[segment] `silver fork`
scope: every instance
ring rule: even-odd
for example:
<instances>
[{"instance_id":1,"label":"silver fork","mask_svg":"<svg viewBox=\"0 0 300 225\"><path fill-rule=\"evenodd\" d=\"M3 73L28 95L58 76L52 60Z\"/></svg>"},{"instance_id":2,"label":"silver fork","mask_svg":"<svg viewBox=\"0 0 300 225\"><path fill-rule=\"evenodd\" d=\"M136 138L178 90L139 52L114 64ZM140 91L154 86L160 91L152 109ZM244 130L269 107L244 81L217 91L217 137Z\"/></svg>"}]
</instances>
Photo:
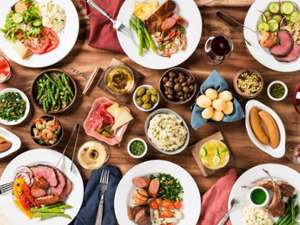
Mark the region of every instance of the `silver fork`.
<instances>
[{"instance_id":1,"label":"silver fork","mask_svg":"<svg viewBox=\"0 0 300 225\"><path fill-rule=\"evenodd\" d=\"M11 183L6 183L2 185L0 185L0 194L3 194L11 190L12 190L13 184L13 182L9 182Z\"/></svg>"},{"instance_id":2,"label":"silver fork","mask_svg":"<svg viewBox=\"0 0 300 225\"><path fill-rule=\"evenodd\" d=\"M230 203L230 208L224 215L220 220L217 225L225 225L229 218L230 214L232 211L234 207L234 205L238 204L238 200L237 200L233 198Z\"/></svg>"},{"instance_id":3,"label":"silver fork","mask_svg":"<svg viewBox=\"0 0 300 225\"><path fill-rule=\"evenodd\" d=\"M126 32L127 34L128 30L126 28L126 27L123 23L119 21L114 19L98 5L92 0L87 0L88 5L96 10L112 22L113 26L113 28L117 30L122 32Z\"/></svg>"},{"instance_id":4,"label":"silver fork","mask_svg":"<svg viewBox=\"0 0 300 225\"><path fill-rule=\"evenodd\" d=\"M99 204L96 218L95 225L101 225L102 223L103 214L104 200L104 196L108 186L109 178L110 175L109 170L105 169L103 170L102 170L99 182L100 184L100 200Z\"/></svg>"}]
</instances>

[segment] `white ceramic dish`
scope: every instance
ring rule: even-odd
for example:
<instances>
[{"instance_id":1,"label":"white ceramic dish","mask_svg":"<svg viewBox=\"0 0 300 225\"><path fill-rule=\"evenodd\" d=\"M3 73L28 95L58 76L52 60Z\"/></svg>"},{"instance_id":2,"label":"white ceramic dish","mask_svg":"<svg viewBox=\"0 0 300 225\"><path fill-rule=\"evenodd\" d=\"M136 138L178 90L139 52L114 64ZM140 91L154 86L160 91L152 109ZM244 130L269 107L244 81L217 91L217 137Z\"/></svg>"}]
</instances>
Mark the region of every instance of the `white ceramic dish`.
<instances>
[{"instance_id":1,"label":"white ceramic dish","mask_svg":"<svg viewBox=\"0 0 300 225\"><path fill-rule=\"evenodd\" d=\"M4 94L8 92L16 92L20 94L22 98L26 103L26 109L24 114L23 117L16 121L8 121L0 118L0 123L2 124L11 126L20 124L21 123L26 119L30 111L30 103L28 98L26 94L20 90L16 88L6 88L0 91L0 95Z\"/></svg>"},{"instance_id":2,"label":"white ceramic dish","mask_svg":"<svg viewBox=\"0 0 300 225\"><path fill-rule=\"evenodd\" d=\"M147 88L145 89L154 88L152 85L139 85L141 86L137 87L135 91L134 90L133 99L134 105L140 110L144 112L149 112L155 109L158 105L160 101L160 95L158 90L157 92L157 100L156 104L154 104L152 108L148 109L145 109L138 105L136 101L137 90L142 87Z\"/></svg>"},{"instance_id":3,"label":"white ceramic dish","mask_svg":"<svg viewBox=\"0 0 300 225\"><path fill-rule=\"evenodd\" d=\"M178 179L182 186L184 191L183 196L183 212L184 218L176 225L192 225L197 224L200 215L201 209L201 199L199 190L197 185L192 177L186 170L179 166L173 163L163 160L150 160L137 165L132 168L124 175L117 188L115 198L114 200L115 212L119 224L126 225L136 225L128 219L127 212L127 208L129 204L130 197L130 193L134 190L134 186L132 183L132 178L139 176L143 176L158 173L166 173L171 175Z\"/></svg>"},{"instance_id":4,"label":"white ceramic dish","mask_svg":"<svg viewBox=\"0 0 300 225\"><path fill-rule=\"evenodd\" d=\"M267 206L269 204L270 200L270 195L268 191L263 187L259 186L255 186L249 190L248 197L249 202L256 208L263 208ZM265 201L261 204L256 204L256 203L252 201L251 196L254 190L256 190L259 189L263 191L265 193L266 197Z\"/></svg>"},{"instance_id":5,"label":"white ceramic dish","mask_svg":"<svg viewBox=\"0 0 300 225\"><path fill-rule=\"evenodd\" d=\"M60 169L66 174L73 184L73 189L71 193L66 202L74 207L65 211L71 216L71 220L64 218L53 218L48 220L42 221L38 219L33 219L31 220L17 208L13 201L13 197L11 192L0 196L0 203L4 213L6 217L8 217L12 224L41 225L68 225L76 216L80 208L83 201L83 196L84 192L83 181L79 171L75 165L73 165L74 170L70 173L69 169L71 165L71 161L68 157L64 157L64 167L57 167ZM48 149L36 149L27 151L13 159L7 166L4 171L0 180L0 184L11 182L14 178L16 170L19 166L29 165L44 164L48 165L55 166L59 160L61 158L62 154L56 151Z\"/></svg>"},{"instance_id":6,"label":"white ceramic dish","mask_svg":"<svg viewBox=\"0 0 300 225\"><path fill-rule=\"evenodd\" d=\"M149 51L145 54L143 56L139 56L138 51L137 38L135 33L125 34L121 32L117 32L118 38L122 48L128 57L135 62L147 68L154 69L166 69L177 66L187 60L193 53L196 49L200 41L202 32L202 18L198 8L194 0L173 0L177 5L179 15L183 17L189 23L186 29L186 33L188 42L187 48L185 51L181 51L173 55L169 58L160 56L153 52ZM136 0L126 0L122 6L118 15L117 20L121 21L125 26L129 28L129 21L131 17L134 7ZM162 3L166 0L158 0Z\"/></svg>"},{"instance_id":7,"label":"white ceramic dish","mask_svg":"<svg viewBox=\"0 0 300 225\"><path fill-rule=\"evenodd\" d=\"M0 159L4 158L13 153L17 151L21 146L21 141L19 137L13 133L4 128L0 127L0 136L4 137L6 140L11 142L12 144L12 145L7 151L0 153Z\"/></svg>"},{"instance_id":8,"label":"white ceramic dish","mask_svg":"<svg viewBox=\"0 0 300 225\"><path fill-rule=\"evenodd\" d=\"M252 142L261 150L275 158L280 158L284 156L286 151L286 133L284 125L282 121L276 112L269 107L262 103L256 100L251 100L247 102L246 107L246 120L245 118L246 129L249 137ZM251 108L253 107L255 106L271 114L271 115L275 121L278 127L280 135L280 142L279 146L275 149L268 145L264 145L259 142L255 136L252 130L249 120L249 116Z\"/></svg>"},{"instance_id":9,"label":"white ceramic dish","mask_svg":"<svg viewBox=\"0 0 300 225\"><path fill-rule=\"evenodd\" d=\"M267 8L268 4L275 0L256 0L251 6L246 16L244 24L246 28L244 28L244 36L246 40L250 42L253 45L251 46L246 43L248 49L254 58L263 65L273 70L283 72L292 72L300 70L300 58L293 62L287 63L277 61L270 53L267 49L262 48L259 44L259 32L252 32L257 30L257 25L260 17L263 11ZM300 0L292 0L292 2L296 3L299 8L300 4Z\"/></svg>"},{"instance_id":10,"label":"white ceramic dish","mask_svg":"<svg viewBox=\"0 0 300 225\"><path fill-rule=\"evenodd\" d=\"M186 149L189 143L190 137L190 135L188 127L186 123L182 117L180 115L173 111L167 108L162 108L154 111L147 117L144 128L146 136L150 144L158 151L164 154L169 155L175 155L180 153ZM150 121L156 114L173 114L182 121L182 123L185 128L187 132L187 134L185 142L181 147L176 150L172 151L164 151L157 147L148 136L148 129Z\"/></svg>"},{"instance_id":11,"label":"white ceramic dish","mask_svg":"<svg viewBox=\"0 0 300 225\"><path fill-rule=\"evenodd\" d=\"M37 55L35 54L23 60L9 41L5 39L4 34L0 31L0 48L3 53L11 60L23 66L33 68L40 68L49 66L54 64L58 62L64 58L72 49L76 42L79 31L79 19L77 11L74 5L71 0L53 0L53 2L58 4L59 6L63 8L66 14L66 21L64 29L58 33L60 43L58 47L52 51L48 53L41 55ZM5 23L5 19L11 8L18 0L1 1L0 14L0 27L2 28ZM38 3L45 2L51 0L34 0Z\"/></svg>"},{"instance_id":12,"label":"white ceramic dish","mask_svg":"<svg viewBox=\"0 0 300 225\"><path fill-rule=\"evenodd\" d=\"M285 99L287 97L288 93L288 89L287 85L283 82L278 80L276 80L272 82L268 85L267 90L267 94L270 99L274 101L281 101ZM285 90L285 94L280 98L274 98L271 94L270 92L272 85L277 84L277 83L282 85L283 86Z\"/></svg>"},{"instance_id":13,"label":"white ceramic dish","mask_svg":"<svg viewBox=\"0 0 300 225\"><path fill-rule=\"evenodd\" d=\"M137 159L142 158L147 154L148 150L148 146L146 142L141 138L134 138L132 139L128 142L127 149L128 154L133 158ZM130 146L134 141L138 141L142 142L145 148L144 152L142 152L144 153L138 156L133 154L132 154L130 150Z\"/></svg>"},{"instance_id":14,"label":"white ceramic dish","mask_svg":"<svg viewBox=\"0 0 300 225\"><path fill-rule=\"evenodd\" d=\"M264 171L263 173L263 169L267 170L275 179L279 179L285 181L294 186L299 195L300 188L300 184L299 180L300 178L300 174L296 171L286 166L278 164L263 164L254 167L248 170L239 177L235 183L231 191L228 202L228 207L230 207L230 203L233 198L237 199L240 202L234 208L231 214L230 213L230 218L232 225L244 225L242 212L243 208L250 205L250 204L247 198L248 189L241 187L245 185L248 186L252 183L268 177ZM300 199L298 196L298 204L300 204Z\"/></svg>"}]
</instances>

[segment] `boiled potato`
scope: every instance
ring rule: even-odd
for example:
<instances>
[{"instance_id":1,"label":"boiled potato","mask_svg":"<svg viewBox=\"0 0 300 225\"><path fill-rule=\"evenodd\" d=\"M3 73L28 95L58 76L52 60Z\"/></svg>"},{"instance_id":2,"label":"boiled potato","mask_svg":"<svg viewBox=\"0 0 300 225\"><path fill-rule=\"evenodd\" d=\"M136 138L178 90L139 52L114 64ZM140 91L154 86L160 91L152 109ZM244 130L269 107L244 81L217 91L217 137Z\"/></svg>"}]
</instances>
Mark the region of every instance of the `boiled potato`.
<instances>
[{"instance_id":1,"label":"boiled potato","mask_svg":"<svg viewBox=\"0 0 300 225\"><path fill-rule=\"evenodd\" d=\"M221 99L225 100L226 101L230 101L234 98L233 97L231 92L226 90L227 91L224 91L220 92L218 98Z\"/></svg>"},{"instance_id":2,"label":"boiled potato","mask_svg":"<svg viewBox=\"0 0 300 225\"><path fill-rule=\"evenodd\" d=\"M217 99L213 101L212 104L212 105L214 108L215 109L218 111L223 111L225 107L226 103L227 102L223 99Z\"/></svg>"},{"instance_id":3,"label":"boiled potato","mask_svg":"<svg viewBox=\"0 0 300 225\"><path fill-rule=\"evenodd\" d=\"M196 103L199 107L204 108L209 108L207 107L211 106L211 99L205 95L202 95L198 97L196 101Z\"/></svg>"},{"instance_id":4,"label":"boiled potato","mask_svg":"<svg viewBox=\"0 0 300 225\"><path fill-rule=\"evenodd\" d=\"M214 111L213 106L212 108L211 106L207 108L202 111L202 118L207 119L211 119L213 117Z\"/></svg>"},{"instance_id":5,"label":"boiled potato","mask_svg":"<svg viewBox=\"0 0 300 225\"><path fill-rule=\"evenodd\" d=\"M227 103L226 101L225 108L224 107L223 111L225 115L229 115L233 113L233 105L232 101L228 101Z\"/></svg>"},{"instance_id":6,"label":"boiled potato","mask_svg":"<svg viewBox=\"0 0 300 225\"><path fill-rule=\"evenodd\" d=\"M223 120L224 116L223 112L219 111L214 111L214 113L211 119L214 121L219 122Z\"/></svg>"},{"instance_id":7,"label":"boiled potato","mask_svg":"<svg viewBox=\"0 0 300 225\"><path fill-rule=\"evenodd\" d=\"M214 100L218 98L218 94L217 90L213 89L214 88L210 88L205 91L205 95L211 99L212 100Z\"/></svg>"}]
</instances>

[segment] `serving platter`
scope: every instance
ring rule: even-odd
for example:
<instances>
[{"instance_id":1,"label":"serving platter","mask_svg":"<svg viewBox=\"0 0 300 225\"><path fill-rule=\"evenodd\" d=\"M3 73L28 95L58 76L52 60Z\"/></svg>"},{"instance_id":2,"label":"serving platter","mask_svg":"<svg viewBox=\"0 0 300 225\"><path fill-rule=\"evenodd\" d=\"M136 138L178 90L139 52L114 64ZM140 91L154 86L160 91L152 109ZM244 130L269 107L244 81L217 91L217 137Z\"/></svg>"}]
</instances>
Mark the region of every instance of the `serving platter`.
<instances>
[{"instance_id":1,"label":"serving platter","mask_svg":"<svg viewBox=\"0 0 300 225\"><path fill-rule=\"evenodd\" d=\"M7 151L0 153L0 159L4 158L20 149L21 145L21 140L18 136L6 129L2 127L0 127L0 136L4 138L12 143L12 145Z\"/></svg>"},{"instance_id":2,"label":"serving platter","mask_svg":"<svg viewBox=\"0 0 300 225\"><path fill-rule=\"evenodd\" d=\"M58 217L43 221L36 219L29 220L27 216L20 211L14 203L12 194L9 192L4 195L0 195L0 203L4 213L9 219L13 224L20 224L20 223L28 225L68 225L76 216L80 208L83 201L83 196L84 192L83 181L79 171L75 164L73 167L74 171L70 172L69 170L71 165L71 161L68 157L64 157L60 164L56 166L62 156L62 154L56 151L48 149L33 149L25 152L16 157L8 164L3 173L0 180L0 185L11 182L13 181L15 174L17 168L21 166L28 165L34 165L41 164L50 165L58 168L67 175L73 184L73 189L71 193L66 202L72 206L72 208L67 210L72 219L60 218Z\"/></svg>"},{"instance_id":3,"label":"serving platter","mask_svg":"<svg viewBox=\"0 0 300 225\"><path fill-rule=\"evenodd\" d=\"M22 59L9 41L5 39L3 32L0 32L0 47L1 51L5 54L7 58L23 66L33 68L40 68L50 66L58 62L64 58L72 49L76 42L79 31L79 19L77 11L72 1L70 0L53 0L53 2L59 5L65 12L66 16L66 20L64 29L58 33L59 38L60 42L58 47L52 51L42 55L37 55L35 54L26 59ZM4 1L1 3L0 14L0 27L4 27L3 26L5 22L6 16L9 12L11 8L18 0L12 0L10 1ZM43 0L36 0L37 4L38 3L46 2Z\"/></svg>"},{"instance_id":4,"label":"serving platter","mask_svg":"<svg viewBox=\"0 0 300 225\"><path fill-rule=\"evenodd\" d=\"M280 179L287 182L296 188L295 189L299 194L300 188L300 184L298 181L300 178L300 174L293 169L283 165L277 164L262 164L252 168L248 170L239 177L235 183L231 191L228 202L228 207L230 207L230 203L233 198L237 199L239 202L234 208L230 215L230 219L233 225L244 225L243 219L242 210L245 206L250 205L247 197L248 189L241 187L243 186L247 186L252 183L261 179L268 178L266 174L263 169L267 170L275 179ZM300 205L300 201L299 197L297 201Z\"/></svg>"},{"instance_id":5,"label":"serving platter","mask_svg":"<svg viewBox=\"0 0 300 225\"><path fill-rule=\"evenodd\" d=\"M136 36L133 32L127 33L119 31L117 32L118 38L122 48L128 57L135 62L147 68L151 69L155 69L159 70L166 69L179 65L185 61L193 54L197 47L201 38L202 32L202 18L198 8L196 4L193 0L174 0L178 7L180 16L181 16L187 20L188 25L186 29L186 33L188 42L187 49L184 51L179 52L170 57L163 57L153 53L150 51L142 56L138 56L138 49ZM136 0L128 0L123 3L118 15L117 20L121 21L125 26L129 28L129 22ZM164 2L164 0L159 0L160 4Z\"/></svg>"},{"instance_id":6,"label":"serving platter","mask_svg":"<svg viewBox=\"0 0 300 225\"><path fill-rule=\"evenodd\" d=\"M127 209L130 197L130 194L134 188L134 186L132 183L132 178L139 176L143 176L151 174L160 173L166 173L171 175L178 179L182 186L184 191L183 198L183 212L184 218L177 224L179 225L196 224L199 218L201 210L201 198L199 190L194 180L191 176L186 170L179 166L173 163L163 160L151 160L139 164L130 169L123 177L118 186L115 197L114 201L115 209L115 213L119 224L134 225L134 223L128 219L127 213Z\"/></svg>"}]
</instances>

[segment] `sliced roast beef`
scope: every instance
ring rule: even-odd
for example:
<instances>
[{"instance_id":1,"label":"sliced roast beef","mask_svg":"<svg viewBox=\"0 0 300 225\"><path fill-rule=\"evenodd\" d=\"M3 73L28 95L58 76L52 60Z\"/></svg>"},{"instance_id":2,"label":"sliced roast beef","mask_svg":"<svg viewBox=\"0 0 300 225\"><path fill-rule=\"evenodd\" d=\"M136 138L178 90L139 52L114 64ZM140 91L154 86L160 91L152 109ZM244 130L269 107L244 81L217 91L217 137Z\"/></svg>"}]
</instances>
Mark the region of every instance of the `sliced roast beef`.
<instances>
[{"instance_id":1,"label":"sliced roast beef","mask_svg":"<svg viewBox=\"0 0 300 225\"><path fill-rule=\"evenodd\" d=\"M280 30L278 33L278 37L279 43L270 49L272 55L279 57L287 56L291 51L292 50L294 41L293 41L292 37L288 31L284 30Z\"/></svg>"},{"instance_id":2,"label":"sliced roast beef","mask_svg":"<svg viewBox=\"0 0 300 225\"><path fill-rule=\"evenodd\" d=\"M58 170L59 169L54 169L58 178L58 185L54 187L51 187L50 189L50 193L56 195L60 196L62 193L65 187L66 183L66 179L63 173Z\"/></svg>"},{"instance_id":3,"label":"sliced roast beef","mask_svg":"<svg viewBox=\"0 0 300 225\"><path fill-rule=\"evenodd\" d=\"M47 191L43 189L38 187L34 184L33 184L31 188L31 195L36 198L44 196L48 193L45 192Z\"/></svg>"},{"instance_id":4,"label":"sliced roast beef","mask_svg":"<svg viewBox=\"0 0 300 225\"><path fill-rule=\"evenodd\" d=\"M62 194L61 192L60 198L62 201L66 200L72 191L73 187L73 185L71 181L66 177L65 178L66 180L66 184L64 188Z\"/></svg>"},{"instance_id":5,"label":"sliced roast beef","mask_svg":"<svg viewBox=\"0 0 300 225\"><path fill-rule=\"evenodd\" d=\"M298 59L300 54L300 45L299 45L295 43L294 42L293 48L290 53L286 56L282 57L275 57L278 61L283 62L292 62Z\"/></svg>"},{"instance_id":6,"label":"sliced roast beef","mask_svg":"<svg viewBox=\"0 0 300 225\"><path fill-rule=\"evenodd\" d=\"M37 203L39 203L41 205L49 205L54 204L58 202L59 202L60 199L59 196L51 194L52 195L47 195L42 197L36 198Z\"/></svg>"},{"instance_id":7,"label":"sliced roast beef","mask_svg":"<svg viewBox=\"0 0 300 225\"><path fill-rule=\"evenodd\" d=\"M33 173L33 177L36 178L42 177L43 178L48 182L51 187L56 187L58 184L58 179L55 170L51 167L43 165L39 165L31 167L32 173Z\"/></svg>"}]
</instances>

